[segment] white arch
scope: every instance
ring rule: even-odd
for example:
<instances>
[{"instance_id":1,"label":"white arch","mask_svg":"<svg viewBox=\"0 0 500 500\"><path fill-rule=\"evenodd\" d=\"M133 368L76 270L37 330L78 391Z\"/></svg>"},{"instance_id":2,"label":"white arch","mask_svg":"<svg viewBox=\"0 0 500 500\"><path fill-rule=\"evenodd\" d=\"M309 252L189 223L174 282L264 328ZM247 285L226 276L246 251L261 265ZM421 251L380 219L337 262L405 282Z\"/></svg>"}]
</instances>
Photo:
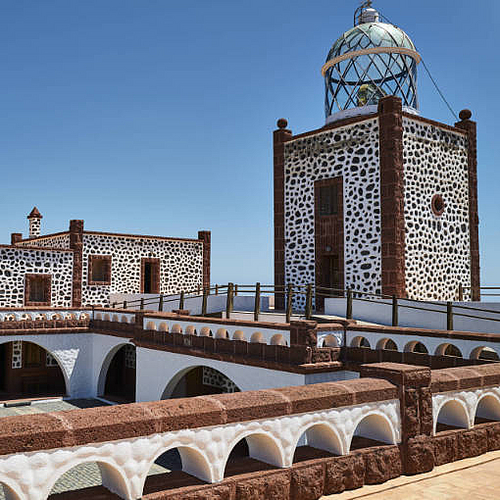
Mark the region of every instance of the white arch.
<instances>
[{"instance_id":1,"label":"white arch","mask_svg":"<svg viewBox=\"0 0 500 500\"><path fill-rule=\"evenodd\" d=\"M204 452L193 445L186 446L174 443L170 446L159 449L154 456L154 458L150 461L149 466L141 479L142 486L141 491L143 492L146 481L150 470L155 461L162 455L170 450L177 449L181 458L182 470L183 471L202 480L210 483L214 482L214 473L210 462Z\"/></svg>"},{"instance_id":2,"label":"white arch","mask_svg":"<svg viewBox=\"0 0 500 500\"><path fill-rule=\"evenodd\" d=\"M204 366L211 369L215 370L220 373L229 380L234 383L236 383L223 372L217 368L211 367L208 365L192 365L178 371L170 380L165 387L162 393L160 400L165 400L170 398L173 392L177 385L184 375L193 370Z\"/></svg>"},{"instance_id":3,"label":"white arch","mask_svg":"<svg viewBox=\"0 0 500 500\"><path fill-rule=\"evenodd\" d=\"M233 340L237 340L246 341L246 337L244 332L241 330L236 330L233 335Z\"/></svg>"},{"instance_id":4,"label":"white arch","mask_svg":"<svg viewBox=\"0 0 500 500\"><path fill-rule=\"evenodd\" d=\"M19 488L18 484L12 482L10 478L6 478L2 475L0 475L0 486L4 486L3 487L4 496L6 500L21 500L25 498L22 492Z\"/></svg>"},{"instance_id":5,"label":"white arch","mask_svg":"<svg viewBox=\"0 0 500 500\"><path fill-rule=\"evenodd\" d=\"M184 334L187 335L197 335L197 331L194 325L188 325L185 329Z\"/></svg>"},{"instance_id":6,"label":"white arch","mask_svg":"<svg viewBox=\"0 0 500 500\"><path fill-rule=\"evenodd\" d=\"M463 357L461 350L455 345L450 343L442 343L436 348L435 353L436 356L446 356L444 355L455 357ZM456 356L448 354L446 354L447 349L451 346L454 347L459 353L460 351L460 356Z\"/></svg>"},{"instance_id":7,"label":"white arch","mask_svg":"<svg viewBox=\"0 0 500 500\"><path fill-rule=\"evenodd\" d=\"M330 334L329 333L323 340L322 347L339 347L339 343L337 338L334 335Z\"/></svg>"},{"instance_id":8,"label":"white arch","mask_svg":"<svg viewBox=\"0 0 500 500\"><path fill-rule=\"evenodd\" d=\"M102 363L97 382L97 395L100 396L104 394L106 380L109 367L114 357L121 348L127 345L135 345L128 342L123 342L118 344L111 348L105 357Z\"/></svg>"},{"instance_id":9,"label":"white arch","mask_svg":"<svg viewBox=\"0 0 500 500\"><path fill-rule=\"evenodd\" d=\"M96 463L100 469L102 481L102 485L112 492L123 498L132 498L130 484L128 483L127 476L118 465L106 457L98 456L93 460L91 456L84 459L73 459L55 471L57 477L51 481L48 481L44 492L43 498L47 498L57 482L65 473L78 466L87 463Z\"/></svg>"},{"instance_id":10,"label":"white arch","mask_svg":"<svg viewBox=\"0 0 500 500\"><path fill-rule=\"evenodd\" d=\"M293 460L293 456L298 446L299 441L304 434L306 435L307 445L318 449L325 450L335 455L343 455L345 454L343 442L336 428L328 422L314 422L301 429L292 448L292 454L290 464Z\"/></svg>"},{"instance_id":11,"label":"white arch","mask_svg":"<svg viewBox=\"0 0 500 500\"><path fill-rule=\"evenodd\" d=\"M471 427L470 420L466 405L460 399L447 399L438 408L434 420L434 435L436 432L437 424L440 423L456 427L468 429Z\"/></svg>"},{"instance_id":12,"label":"white arch","mask_svg":"<svg viewBox=\"0 0 500 500\"><path fill-rule=\"evenodd\" d=\"M500 356L497 350L490 347L484 346L478 346L471 351L470 355L470 359L479 359L482 353L482 351L486 349L491 351L495 353L498 359L500 360Z\"/></svg>"},{"instance_id":13,"label":"white arch","mask_svg":"<svg viewBox=\"0 0 500 500\"><path fill-rule=\"evenodd\" d=\"M393 425L386 415L378 411L374 411L367 414L358 419L354 426L354 430L348 441L350 450L352 443L353 436L358 436L390 444L397 444L396 435Z\"/></svg>"},{"instance_id":14,"label":"white arch","mask_svg":"<svg viewBox=\"0 0 500 500\"><path fill-rule=\"evenodd\" d=\"M423 346L426 350L427 355L429 353L429 349L428 348L424 343L419 340L414 340L407 343L404 348L404 352L413 352L417 352L413 350L415 349L415 347L419 344ZM418 351L417 354L421 354L422 353L418 353Z\"/></svg>"},{"instance_id":15,"label":"white arch","mask_svg":"<svg viewBox=\"0 0 500 500\"><path fill-rule=\"evenodd\" d=\"M370 343L366 337L362 336L355 336L351 341L351 347L362 347L371 348L371 347ZM362 341L366 342L367 346L362 346L360 345L364 342Z\"/></svg>"},{"instance_id":16,"label":"white arch","mask_svg":"<svg viewBox=\"0 0 500 500\"><path fill-rule=\"evenodd\" d=\"M222 463L221 473L225 474L225 471L229 457L233 449L241 440L246 439L249 450L249 456L257 460L282 468L286 466L284 458L284 453L281 444L272 435L265 431L261 430L254 430L250 431L246 431L236 435L228 445L226 451L226 455Z\"/></svg>"},{"instance_id":17,"label":"white arch","mask_svg":"<svg viewBox=\"0 0 500 500\"><path fill-rule=\"evenodd\" d=\"M11 340L13 339L8 340L0 340L0 345L6 343L14 342L15 341L20 340L23 342L28 342L36 345L41 348L48 353L55 359L62 374L64 379L66 395L71 396L70 387L70 383L69 376L61 359L60 358L58 353L52 351L45 346L39 343L32 340L25 340L22 338Z\"/></svg>"},{"instance_id":18,"label":"white arch","mask_svg":"<svg viewBox=\"0 0 500 500\"><path fill-rule=\"evenodd\" d=\"M229 339L229 335L228 331L224 328L219 328L216 332L215 338L222 339Z\"/></svg>"},{"instance_id":19,"label":"white arch","mask_svg":"<svg viewBox=\"0 0 500 500\"><path fill-rule=\"evenodd\" d=\"M270 345L281 345L286 346L287 344L285 337L281 334L276 334L272 336L270 340Z\"/></svg>"},{"instance_id":20,"label":"white arch","mask_svg":"<svg viewBox=\"0 0 500 500\"><path fill-rule=\"evenodd\" d=\"M490 420L500 421L500 399L495 393L487 392L480 396L477 401L473 413L474 417L478 417L483 418Z\"/></svg>"},{"instance_id":21,"label":"white arch","mask_svg":"<svg viewBox=\"0 0 500 500\"><path fill-rule=\"evenodd\" d=\"M210 328L206 326L204 327L202 327L200 331L200 336L212 336L212 332Z\"/></svg>"},{"instance_id":22,"label":"white arch","mask_svg":"<svg viewBox=\"0 0 500 500\"><path fill-rule=\"evenodd\" d=\"M379 350L386 350L387 343L390 341L396 346L396 349L395 350L391 349L389 350L398 351L398 348L396 343L393 339L386 337L381 339L377 342L376 348Z\"/></svg>"},{"instance_id":23,"label":"white arch","mask_svg":"<svg viewBox=\"0 0 500 500\"><path fill-rule=\"evenodd\" d=\"M257 331L252 334L250 340L251 343L265 343L265 341L262 333Z\"/></svg>"}]
</instances>

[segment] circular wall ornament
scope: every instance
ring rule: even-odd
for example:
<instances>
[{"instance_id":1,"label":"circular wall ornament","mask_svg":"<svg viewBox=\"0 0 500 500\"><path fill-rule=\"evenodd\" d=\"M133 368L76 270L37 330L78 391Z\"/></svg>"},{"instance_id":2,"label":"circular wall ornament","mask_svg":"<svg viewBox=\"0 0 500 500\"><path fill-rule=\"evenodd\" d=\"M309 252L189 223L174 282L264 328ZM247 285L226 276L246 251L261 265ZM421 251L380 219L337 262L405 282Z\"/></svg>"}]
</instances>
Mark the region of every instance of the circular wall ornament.
<instances>
[{"instance_id":1,"label":"circular wall ornament","mask_svg":"<svg viewBox=\"0 0 500 500\"><path fill-rule=\"evenodd\" d=\"M431 206L433 213L437 216L441 216L443 213L445 208L445 204L443 198L440 194L435 194L432 198L431 202Z\"/></svg>"}]
</instances>

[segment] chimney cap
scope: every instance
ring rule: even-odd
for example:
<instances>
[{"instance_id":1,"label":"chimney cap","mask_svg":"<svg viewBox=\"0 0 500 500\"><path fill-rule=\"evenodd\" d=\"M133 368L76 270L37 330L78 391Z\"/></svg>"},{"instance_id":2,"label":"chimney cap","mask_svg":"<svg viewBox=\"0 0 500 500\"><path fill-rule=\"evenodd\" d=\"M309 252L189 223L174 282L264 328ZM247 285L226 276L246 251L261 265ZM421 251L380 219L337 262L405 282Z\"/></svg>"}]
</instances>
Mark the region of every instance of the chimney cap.
<instances>
[{"instance_id":1,"label":"chimney cap","mask_svg":"<svg viewBox=\"0 0 500 500\"><path fill-rule=\"evenodd\" d=\"M34 218L39 219L43 218L36 206L35 206L27 217L29 219L30 219Z\"/></svg>"}]
</instances>

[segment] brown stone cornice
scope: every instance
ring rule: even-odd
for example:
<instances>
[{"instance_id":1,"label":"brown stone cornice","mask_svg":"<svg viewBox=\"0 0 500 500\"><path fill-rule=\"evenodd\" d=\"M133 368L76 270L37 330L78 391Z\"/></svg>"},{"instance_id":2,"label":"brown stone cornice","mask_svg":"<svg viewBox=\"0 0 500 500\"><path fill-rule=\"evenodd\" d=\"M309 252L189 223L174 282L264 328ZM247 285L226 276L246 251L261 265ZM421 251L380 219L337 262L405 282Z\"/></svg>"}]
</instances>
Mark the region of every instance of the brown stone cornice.
<instances>
[{"instance_id":1,"label":"brown stone cornice","mask_svg":"<svg viewBox=\"0 0 500 500\"><path fill-rule=\"evenodd\" d=\"M3 418L0 428L0 454L26 453L42 450L62 448L144 436L187 429L227 424L257 419L281 417L298 413L394 399L398 397L398 389L387 380L365 378L333 383L322 383L304 386L197 397L103 407L51 413Z\"/></svg>"}]
</instances>

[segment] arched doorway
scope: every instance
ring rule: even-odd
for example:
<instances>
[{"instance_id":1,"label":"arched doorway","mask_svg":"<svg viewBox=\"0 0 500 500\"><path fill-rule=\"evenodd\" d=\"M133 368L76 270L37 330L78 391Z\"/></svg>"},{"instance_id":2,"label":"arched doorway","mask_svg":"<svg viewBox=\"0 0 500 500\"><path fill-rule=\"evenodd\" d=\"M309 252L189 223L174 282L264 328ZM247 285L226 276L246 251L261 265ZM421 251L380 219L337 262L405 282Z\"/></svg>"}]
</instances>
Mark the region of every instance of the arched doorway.
<instances>
[{"instance_id":1,"label":"arched doorway","mask_svg":"<svg viewBox=\"0 0 500 500\"><path fill-rule=\"evenodd\" d=\"M20 340L0 344L0 400L7 400L29 398L38 398L62 396L66 395L66 382L62 371L55 357L42 347L34 343Z\"/></svg>"},{"instance_id":2,"label":"arched doorway","mask_svg":"<svg viewBox=\"0 0 500 500\"><path fill-rule=\"evenodd\" d=\"M241 391L232 380L219 371L213 368L205 366L198 366L186 369L175 376L170 382L162 395L162 399L170 399L199 396L204 395L239 392Z\"/></svg>"},{"instance_id":3,"label":"arched doorway","mask_svg":"<svg viewBox=\"0 0 500 500\"><path fill-rule=\"evenodd\" d=\"M102 396L106 399L121 403L135 402L136 397L136 350L134 344L125 344L119 348L113 355L106 373L105 379L102 390Z\"/></svg>"}]
</instances>

